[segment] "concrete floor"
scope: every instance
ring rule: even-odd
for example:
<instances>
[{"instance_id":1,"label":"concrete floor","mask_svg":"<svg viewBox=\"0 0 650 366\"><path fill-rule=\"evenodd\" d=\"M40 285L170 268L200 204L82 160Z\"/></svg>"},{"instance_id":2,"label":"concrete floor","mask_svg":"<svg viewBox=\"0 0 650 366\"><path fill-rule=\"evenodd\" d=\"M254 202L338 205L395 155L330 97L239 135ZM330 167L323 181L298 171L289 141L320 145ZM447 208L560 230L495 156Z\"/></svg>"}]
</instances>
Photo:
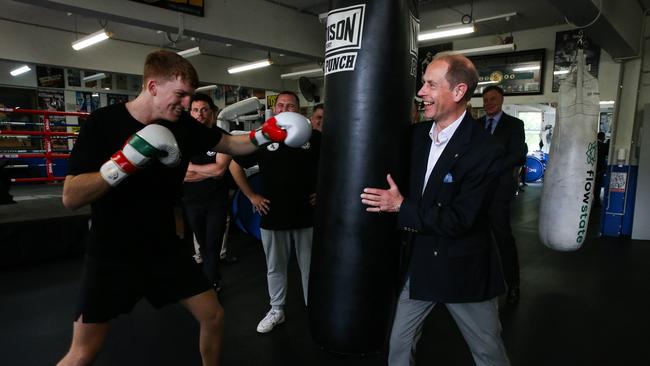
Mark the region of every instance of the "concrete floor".
<instances>
[{"instance_id":1,"label":"concrete floor","mask_svg":"<svg viewBox=\"0 0 650 366\"><path fill-rule=\"evenodd\" d=\"M599 215L592 215L589 239L579 251L570 253L555 252L541 245L537 237L537 216L541 185L532 185L514 202L513 225L520 252L522 271L522 296L519 305L502 307L503 336L513 365L539 366L650 365L650 356L646 350L650 325L650 242L597 237ZM256 334L256 325L267 310L266 270L261 243L235 230L231 236L231 245L239 261L223 267L224 287L220 295L226 314L223 365L285 366L290 365L385 365L385 356L381 354L341 357L321 351L311 340L295 262L291 266L286 313L288 321L267 335ZM76 257L0 270L0 365L52 365L66 352L71 337L72 321L81 269L81 257ZM176 304L155 312L146 302L140 302L132 314L115 319L104 350L95 365L200 365L197 340L198 326L184 309ZM427 319L417 355L417 365L473 366L469 351L449 315L443 307L437 307Z\"/></svg>"}]
</instances>

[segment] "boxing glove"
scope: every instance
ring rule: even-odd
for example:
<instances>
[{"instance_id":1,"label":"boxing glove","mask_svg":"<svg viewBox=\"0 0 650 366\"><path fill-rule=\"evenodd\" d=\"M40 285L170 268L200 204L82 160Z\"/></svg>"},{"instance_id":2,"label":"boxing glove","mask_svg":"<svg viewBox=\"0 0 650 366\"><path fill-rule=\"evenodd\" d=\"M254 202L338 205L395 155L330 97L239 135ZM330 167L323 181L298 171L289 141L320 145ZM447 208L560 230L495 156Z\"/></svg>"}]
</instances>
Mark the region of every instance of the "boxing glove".
<instances>
[{"instance_id":1,"label":"boxing glove","mask_svg":"<svg viewBox=\"0 0 650 366\"><path fill-rule=\"evenodd\" d=\"M117 151L100 169L101 176L112 186L115 186L128 176L144 166L152 159L157 159L164 164L171 167L177 165L180 160L180 151L174 136L166 127L151 123L130 137L121 150Z\"/></svg>"},{"instance_id":2,"label":"boxing glove","mask_svg":"<svg viewBox=\"0 0 650 366\"><path fill-rule=\"evenodd\" d=\"M271 142L284 142L287 146L296 148L301 146L310 140L312 128L309 120L300 114L293 112L283 112L267 120L259 129L251 131L249 135L252 142L258 146Z\"/></svg>"}]
</instances>

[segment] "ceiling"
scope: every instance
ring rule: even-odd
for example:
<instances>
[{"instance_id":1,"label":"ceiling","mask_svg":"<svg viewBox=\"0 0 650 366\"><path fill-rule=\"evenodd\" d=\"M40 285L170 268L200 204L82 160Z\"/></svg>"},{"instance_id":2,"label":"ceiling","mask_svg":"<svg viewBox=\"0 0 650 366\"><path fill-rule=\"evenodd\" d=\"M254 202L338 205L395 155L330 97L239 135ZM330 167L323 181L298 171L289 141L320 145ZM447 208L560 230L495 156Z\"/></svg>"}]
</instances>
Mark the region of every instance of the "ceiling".
<instances>
[{"instance_id":1,"label":"ceiling","mask_svg":"<svg viewBox=\"0 0 650 366\"><path fill-rule=\"evenodd\" d=\"M221 42L213 40L201 40L173 33L147 28L145 22L140 26L112 21L106 22L94 17L52 9L51 2L0 0L0 19L15 22L77 33L79 37L93 32L105 25L113 34L113 38L125 41L180 50L200 45L202 52L209 55L246 62L265 58L269 52L267 48L225 39ZM544 27L564 23L566 19L546 0L525 1L517 0L420 0L420 29L424 31L434 29L438 26L458 22L464 14L471 15L475 21L496 15L517 12L509 18L481 22L477 22L477 32L473 36L495 35L503 36L515 31ZM296 12L315 17L313 21L318 21L318 14L328 12L331 1L313 0L255 0L284 8L289 12ZM280 50L274 50L270 55L277 66L297 66L313 64L316 60ZM250 22L241 27L255 27ZM259 32L269 32L265 28Z\"/></svg>"}]
</instances>

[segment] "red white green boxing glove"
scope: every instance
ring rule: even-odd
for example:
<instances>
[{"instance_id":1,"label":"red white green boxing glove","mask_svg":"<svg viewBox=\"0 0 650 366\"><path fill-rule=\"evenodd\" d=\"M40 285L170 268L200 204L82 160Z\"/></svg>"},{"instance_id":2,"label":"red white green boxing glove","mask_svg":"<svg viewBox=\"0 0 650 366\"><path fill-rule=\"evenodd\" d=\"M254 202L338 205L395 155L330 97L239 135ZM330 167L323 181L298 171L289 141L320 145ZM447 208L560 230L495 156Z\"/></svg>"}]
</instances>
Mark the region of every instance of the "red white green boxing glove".
<instances>
[{"instance_id":1,"label":"red white green boxing glove","mask_svg":"<svg viewBox=\"0 0 650 366\"><path fill-rule=\"evenodd\" d=\"M180 151L174 136L169 129L163 126L151 123L130 137L121 150L117 151L100 169L101 176L112 186L115 186L131 174L135 172L144 166L152 159L157 159L164 164L171 167L177 165L180 160Z\"/></svg>"},{"instance_id":2,"label":"red white green boxing glove","mask_svg":"<svg viewBox=\"0 0 650 366\"><path fill-rule=\"evenodd\" d=\"M257 146L272 142L283 142L288 146L296 148L301 146L308 142L311 136L312 128L308 119L298 113L292 112L283 112L269 119L259 128L250 132L249 136L252 142Z\"/></svg>"}]
</instances>

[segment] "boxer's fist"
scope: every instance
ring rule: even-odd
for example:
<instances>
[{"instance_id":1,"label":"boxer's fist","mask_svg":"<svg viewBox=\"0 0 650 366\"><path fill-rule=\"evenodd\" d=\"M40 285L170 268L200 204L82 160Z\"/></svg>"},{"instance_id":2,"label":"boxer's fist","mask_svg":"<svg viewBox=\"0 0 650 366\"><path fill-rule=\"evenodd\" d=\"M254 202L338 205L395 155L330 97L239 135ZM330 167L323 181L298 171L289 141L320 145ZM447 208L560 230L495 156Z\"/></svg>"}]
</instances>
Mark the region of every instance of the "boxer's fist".
<instances>
[{"instance_id":1,"label":"boxer's fist","mask_svg":"<svg viewBox=\"0 0 650 366\"><path fill-rule=\"evenodd\" d=\"M155 124L151 124L136 133L129 141L135 137L138 137L146 142L155 149L155 157L163 164L170 167L176 166L180 161L180 151L174 136L170 130L163 126Z\"/></svg>"},{"instance_id":2,"label":"boxer's fist","mask_svg":"<svg viewBox=\"0 0 650 366\"><path fill-rule=\"evenodd\" d=\"M121 150L117 152L99 169L102 176L111 186L115 186L128 176L147 164L152 159L157 159L167 166L175 166L180 161L180 151L173 135L166 127L155 124L150 124L130 137Z\"/></svg>"},{"instance_id":3,"label":"boxer's fist","mask_svg":"<svg viewBox=\"0 0 650 366\"><path fill-rule=\"evenodd\" d=\"M309 120L300 114L293 112L283 112L267 120L259 129L251 131L249 136L254 144L258 146L270 142L283 142L290 147L299 147L306 143L310 138L312 129Z\"/></svg>"}]
</instances>

